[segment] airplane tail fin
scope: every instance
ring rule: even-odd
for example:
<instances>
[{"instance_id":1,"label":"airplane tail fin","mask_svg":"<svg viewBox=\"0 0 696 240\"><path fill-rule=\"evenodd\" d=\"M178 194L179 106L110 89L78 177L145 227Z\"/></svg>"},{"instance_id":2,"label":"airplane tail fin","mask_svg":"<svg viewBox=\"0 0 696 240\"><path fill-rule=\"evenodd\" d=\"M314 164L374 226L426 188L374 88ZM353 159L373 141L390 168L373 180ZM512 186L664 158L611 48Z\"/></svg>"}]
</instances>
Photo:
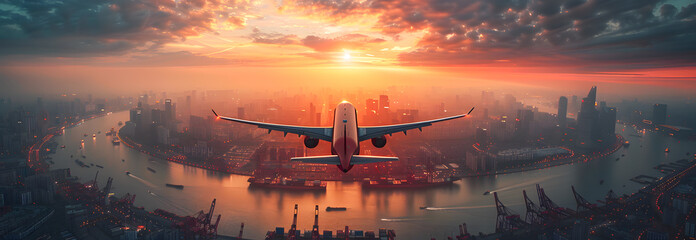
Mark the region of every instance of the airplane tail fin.
<instances>
[{"instance_id":1,"label":"airplane tail fin","mask_svg":"<svg viewBox=\"0 0 696 240\"><path fill-rule=\"evenodd\" d=\"M338 156L336 155L325 155L323 156L315 156L299 157L295 157L291 158L291 161L303 162L304 163L322 164L341 165L340 160Z\"/></svg>"},{"instance_id":2,"label":"airplane tail fin","mask_svg":"<svg viewBox=\"0 0 696 240\"><path fill-rule=\"evenodd\" d=\"M353 155L351 159L351 164L355 165L360 164L364 164L375 163L393 161L398 161L398 157L377 156L365 155Z\"/></svg>"}]
</instances>

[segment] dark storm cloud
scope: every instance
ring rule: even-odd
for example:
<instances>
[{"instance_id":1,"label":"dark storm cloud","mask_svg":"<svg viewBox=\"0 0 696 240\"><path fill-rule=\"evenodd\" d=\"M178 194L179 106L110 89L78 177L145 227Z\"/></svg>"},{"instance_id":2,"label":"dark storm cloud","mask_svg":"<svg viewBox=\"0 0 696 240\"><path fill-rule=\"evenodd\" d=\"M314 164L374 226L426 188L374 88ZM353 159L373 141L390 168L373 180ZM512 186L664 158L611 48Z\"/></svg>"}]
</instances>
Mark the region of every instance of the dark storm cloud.
<instances>
[{"instance_id":1,"label":"dark storm cloud","mask_svg":"<svg viewBox=\"0 0 696 240\"><path fill-rule=\"evenodd\" d=\"M287 35L276 33L264 33L257 29L254 29L250 37L254 43L272 44L279 45L299 45L311 48L318 52L331 52L340 51L344 49L357 49L362 48L370 44L377 44L385 42L386 40L379 38L375 38L360 34L347 34L334 38L325 38L311 35L301 38L295 35Z\"/></svg>"},{"instance_id":2,"label":"dark storm cloud","mask_svg":"<svg viewBox=\"0 0 696 240\"><path fill-rule=\"evenodd\" d=\"M696 61L696 25L696 3L680 8L657 0L435 0L290 0L284 3L290 8L294 7L331 18L338 21L347 17L369 14L378 16L378 22L374 27L389 35L396 36L401 33L426 30L424 35L419 41L416 50L400 55L400 60L405 64L470 64L503 61L511 61L523 64L560 64L573 65L578 64L601 65L606 63L620 65L635 63L645 67L662 67L666 65L694 65Z\"/></svg>"},{"instance_id":3,"label":"dark storm cloud","mask_svg":"<svg viewBox=\"0 0 696 240\"><path fill-rule=\"evenodd\" d=\"M245 3L225 0L182 0L178 1L156 0L42 0L33 1L9 0L3 1L0 8L0 55L14 55L66 56L73 57L121 54L129 51L145 51L158 48L164 44L182 40L190 36L196 36L206 32L211 32L213 24L241 26L245 20L237 14L245 10Z\"/></svg>"}]
</instances>

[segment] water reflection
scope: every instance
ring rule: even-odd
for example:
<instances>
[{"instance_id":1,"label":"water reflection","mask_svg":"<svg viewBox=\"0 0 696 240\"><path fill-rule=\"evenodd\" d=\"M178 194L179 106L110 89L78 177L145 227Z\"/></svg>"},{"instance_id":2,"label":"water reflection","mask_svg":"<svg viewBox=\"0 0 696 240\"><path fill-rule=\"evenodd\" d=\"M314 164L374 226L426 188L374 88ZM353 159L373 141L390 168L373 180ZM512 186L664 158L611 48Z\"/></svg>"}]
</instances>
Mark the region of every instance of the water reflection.
<instances>
[{"instance_id":1,"label":"water reflection","mask_svg":"<svg viewBox=\"0 0 696 240\"><path fill-rule=\"evenodd\" d=\"M71 168L71 173L85 181L92 180L97 170L101 171L97 180L103 184L107 177L114 177L113 190L117 196L123 196L127 192L137 195L135 204L150 210L160 208L179 214L193 214L208 207L213 198L217 198L216 211L222 215L219 232L226 235L238 235L240 222L245 222L245 238L262 239L266 231L278 226L290 227L294 203L299 204L298 229L310 229L313 223L314 205L320 205L320 229L336 230L348 225L353 229L374 230L381 228L392 228L401 236L411 236L415 239L439 237L458 231L457 225L465 222L472 233L494 231L495 217L493 194L483 195L486 191L496 191L505 205L524 215L522 190L526 190L531 199L537 202L534 184L539 183L551 199L561 206L574 208L575 202L570 189L571 184L584 197L590 201L601 199L611 188L618 194L634 192L644 186L628 180L641 174L659 177L664 175L652 168L658 164L691 157L684 153L696 150L696 142L679 140L651 132L633 136L634 130L626 127L624 137L631 142L631 146L618 151L606 159L568 165L528 172L469 178L442 187L421 189L363 189L359 183L349 182L329 182L325 192L312 192L249 188L248 177L204 170L151 158L124 145L114 147L109 137L99 134L90 142L91 134L117 127L117 122L128 119L128 112L120 112L101 118L88 121L74 128L66 129L63 135L55 138L59 145L66 145L66 149L59 149L53 157L55 162L53 168ZM75 158L104 166L104 169L79 167L74 163ZM347 207L347 211L325 212L326 206ZM180 184L186 186L182 190L166 187L165 183ZM670 154L664 154L665 146L670 148ZM150 172L147 167L153 168L157 173ZM126 171L132 172L132 176L125 175Z\"/></svg>"}]
</instances>

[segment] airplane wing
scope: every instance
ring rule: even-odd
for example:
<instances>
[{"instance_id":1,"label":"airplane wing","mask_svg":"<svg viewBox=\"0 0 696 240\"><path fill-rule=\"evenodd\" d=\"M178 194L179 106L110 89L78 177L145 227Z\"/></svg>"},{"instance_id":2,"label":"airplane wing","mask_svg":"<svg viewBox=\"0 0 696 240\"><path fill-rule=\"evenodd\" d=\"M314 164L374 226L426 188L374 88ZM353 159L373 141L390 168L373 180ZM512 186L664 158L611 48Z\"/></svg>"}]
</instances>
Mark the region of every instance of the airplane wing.
<instances>
[{"instance_id":1,"label":"airplane wing","mask_svg":"<svg viewBox=\"0 0 696 240\"><path fill-rule=\"evenodd\" d=\"M218 119L221 119L236 122L248 124L252 125L256 125L258 128L267 129L269 134L273 131L277 131L284 132L284 136L289 133L296 134L300 137L302 135L327 141L332 141L332 135L333 133L332 128L312 127L298 126L289 125L275 124L253 121L234 118L219 116L213 109L213 112Z\"/></svg>"},{"instance_id":2,"label":"airplane wing","mask_svg":"<svg viewBox=\"0 0 696 240\"><path fill-rule=\"evenodd\" d=\"M422 131L422 127L430 126L434 123L464 117L470 114L474 109L473 107L467 114L463 114L454 116L437 119L426 121L416 122L403 124L389 125L384 126L362 127L358 129L359 140L357 141L362 141L382 136L387 134L391 135L393 133L402 132L406 135L407 130L415 129L417 128Z\"/></svg>"}]
</instances>

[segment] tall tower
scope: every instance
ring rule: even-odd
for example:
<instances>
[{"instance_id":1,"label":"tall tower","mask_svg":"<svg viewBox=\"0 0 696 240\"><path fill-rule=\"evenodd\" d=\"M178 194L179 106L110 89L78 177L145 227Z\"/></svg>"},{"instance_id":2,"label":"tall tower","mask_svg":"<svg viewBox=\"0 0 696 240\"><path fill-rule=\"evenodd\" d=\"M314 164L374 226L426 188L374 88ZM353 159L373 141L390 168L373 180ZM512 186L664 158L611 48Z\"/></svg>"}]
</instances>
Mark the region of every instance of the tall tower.
<instances>
[{"instance_id":1,"label":"tall tower","mask_svg":"<svg viewBox=\"0 0 696 240\"><path fill-rule=\"evenodd\" d=\"M653 107L653 116L652 120L653 124L664 124L666 123L667 113L667 105L665 104L655 104Z\"/></svg>"},{"instance_id":2,"label":"tall tower","mask_svg":"<svg viewBox=\"0 0 696 240\"><path fill-rule=\"evenodd\" d=\"M559 125L561 128L565 128L567 126L566 119L568 107L568 98L564 96L559 97L558 108L558 112L557 116Z\"/></svg>"},{"instance_id":3,"label":"tall tower","mask_svg":"<svg viewBox=\"0 0 696 240\"><path fill-rule=\"evenodd\" d=\"M378 112L381 123L391 123L390 112L390 106L389 99L387 95L380 95L379 104L379 108Z\"/></svg>"},{"instance_id":4,"label":"tall tower","mask_svg":"<svg viewBox=\"0 0 696 240\"><path fill-rule=\"evenodd\" d=\"M589 92L587 97L583 98L581 104L581 108L577 120L577 124L578 140L582 147L588 148L592 148L595 142L593 137L595 136L597 131L596 124L598 117L597 109L595 108L597 87L593 86Z\"/></svg>"},{"instance_id":5,"label":"tall tower","mask_svg":"<svg viewBox=\"0 0 696 240\"><path fill-rule=\"evenodd\" d=\"M312 103L311 102L309 106L308 121L309 125L314 125L319 124L314 122L314 121L316 117L316 106Z\"/></svg>"},{"instance_id":6,"label":"tall tower","mask_svg":"<svg viewBox=\"0 0 696 240\"><path fill-rule=\"evenodd\" d=\"M174 115L172 105L172 100L170 99L165 99L165 117L163 117L163 121L166 123L173 120L174 119Z\"/></svg>"}]
</instances>

